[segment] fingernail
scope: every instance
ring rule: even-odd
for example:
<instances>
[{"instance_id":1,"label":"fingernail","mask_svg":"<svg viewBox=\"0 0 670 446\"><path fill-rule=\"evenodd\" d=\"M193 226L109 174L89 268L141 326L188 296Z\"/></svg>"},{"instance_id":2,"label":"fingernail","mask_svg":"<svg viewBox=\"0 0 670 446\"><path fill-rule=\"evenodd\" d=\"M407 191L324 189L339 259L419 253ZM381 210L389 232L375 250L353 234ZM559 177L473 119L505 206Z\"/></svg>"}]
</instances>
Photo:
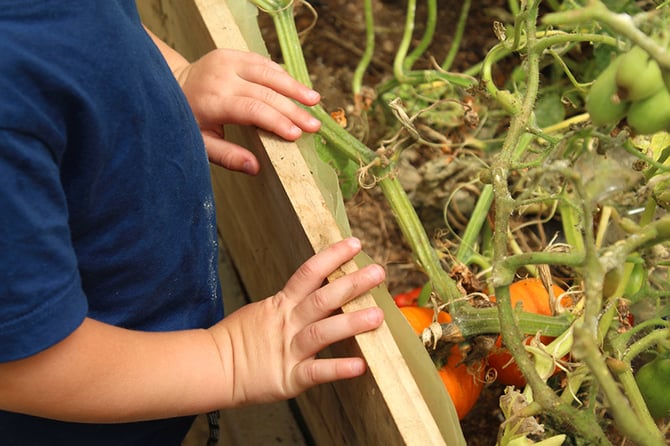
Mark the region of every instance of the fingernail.
<instances>
[{"instance_id":1,"label":"fingernail","mask_svg":"<svg viewBox=\"0 0 670 446\"><path fill-rule=\"evenodd\" d=\"M378 281L381 282L384 280L385 276L385 272L384 268L379 265L373 265L371 268L371 273L374 278Z\"/></svg>"},{"instance_id":2,"label":"fingernail","mask_svg":"<svg viewBox=\"0 0 670 446\"><path fill-rule=\"evenodd\" d=\"M358 360L360 361L352 361L351 366L351 372L355 375L361 375L365 372L366 368L366 363L362 360Z\"/></svg>"},{"instance_id":3,"label":"fingernail","mask_svg":"<svg viewBox=\"0 0 670 446\"><path fill-rule=\"evenodd\" d=\"M288 139L294 140L298 138L302 135L302 130L298 127L294 125L289 128L289 133L290 137Z\"/></svg>"},{"instance_id":4,"label":"fingernail","mask_svg":"<svg viewBox=\"0 0 670 446\"><path fill-rule=\"evenodd\" d=\"M245 161L243 164L242 168L245 173L250 175L254 175L256 174L256 170L254 164L250 161Z\"/></svg>"},{"instance_id":5,"label":"fingernail","mask_svg":"<svg viewBox=\"0 0 670 446\"><path fill-rule=\"evenodd\" d=\"M320 100L320 95L317 91L313 90L310 90L307 94L308 98L311 102L315 102Z\"/></svg>"},{"instance_id":6,"label":"fingernail","mask_svg":"<svg viewBox=\"0 0 670 446\"><path fill-rule=\"evenodd\" d=\"M313 117L309 119L307 124L311 127L317 128L321 126L321 121Z\"/></svg>"},{"instance_id":7,"label":"fingernail","mask_svg":"<svg viewBox=\"0 0 670 446\"><path fill-rule=\"evenodd\" d=\"M379 308L371 308L368 312L367 317L368 321L373 324L376 325L380 324L383 321L384 317L383 311Z\"/></svg>"},{"instance_id":8,"label":"fingernail","mask_svg":"<svg viewBox=\"0 0 670 446\"><path fill-rule=\"evenodd\" d=\"M361 248L361 242L358 238L354 237L349 237L347 240L347 242L352 248L359 249Z\"/></svg>"}]
</instances>

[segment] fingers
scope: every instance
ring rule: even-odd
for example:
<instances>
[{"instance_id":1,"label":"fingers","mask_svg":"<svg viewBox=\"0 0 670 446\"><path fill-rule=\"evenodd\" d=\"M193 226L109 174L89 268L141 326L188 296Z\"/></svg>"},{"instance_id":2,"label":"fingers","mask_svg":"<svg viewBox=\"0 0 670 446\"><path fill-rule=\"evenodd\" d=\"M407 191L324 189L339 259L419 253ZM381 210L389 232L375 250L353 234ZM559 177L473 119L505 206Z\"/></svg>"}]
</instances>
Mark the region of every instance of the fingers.
<instances>
[{"instance_id":1,"label":"fingers","mask_svg":"<svg viewBox=\"0 0 670 446\"><path fill-rule=\"evenodd\" d=\"M299 364L296 368L295 375L297 384L302 388L306 389L316 385L339 380L353 378L362 375L366 370L366 366L365 361L361 358L331 358L327 359L316 359Z\"/></svg>"},{"instance_id":2,"label":"fingers","mask_svg":"<svg viewBox=\"0 0 670 446\"><path fill-rule=\"evenodd\" d=\"M384 318L382 310L378 307L372 307L350 313L342 313L326 318L307 326L294 337L291 347L293 354L300 358L310 358L328 346L334 343L377 328L380 326Z\"/></svg>"},{"instance_id":3,"label":"fingers","mask_svg":"<svg viewBox=\"0 0 670 446\"><path fill-rule=\"evenodd\" d=\"M285 139L293 141L300 137L303 131L313 133L319 130L321 123L306 110L300 107L289 99L265 87L249 84L249 88L244 90L243 94L226 98L224 107L220 100L212 105L212 114L219 113L217 121L219 122L246 125L253 125L276 134Z\"/></svg>"},{"instance_id":4,"label":"fingers","mask_svg":"<svg viewBox=\"0 0 670 446\"><path fill-rule=\"evenodd\" d=\"M328 316L354 298L359 296L382 283L385 277L384 271L382 267L378 265L369 265L361 269L340 278L314 291L311 295L301 301L296 306L293 315L296 320L301 324L306 325Z\"/></svg>"},{"instance_id":5,"label":"fingers","mask_svg":"<svg viewBox=\"0 0 670 446\"><path fill-rule=\"evenodd\" d=\"M353 298L359 296L382 283L385 278L385 272L381 266L373 264L343 276L324 286L325 279L344 263L352 259L360 250L360 241L354 238L350 238L333 245L310 259L301 266L291 278L284 288L284 295L297 302L291 319L300 326L306 326L328 316Z\"/></svg>"},{"instance_id":6,"label":"fingers","mask_svg":"<svg viewBox=\"0 0 670 446\"><path fill-rule=\"evenodd\" d=\"M309 358L298 363L294 371L294 379L299 388L307 389L315 385L338 380L351 378L362 375L366 369L365 361L359 357L316 359L314 355L329 345L356 335L379 327L383 321L383 312L378 306L351 313L340 314L311 325L295 337L292 347L300 357Z\"/></svg>"},{"instance_id":7,"label":"fingers","mask_svg":"<svg viewBox=\"0 0 670 446\"><path fill-rule=\"evenodd\" d=\"M316 254L301 265L288 281L284 288L285 294L289 296L298 296L301 298L315 291L322 286L325 279L339 267L351 259L362 250L360 240L353 238L348 238L335 243L322 251Z\"/></svg>"},{"instance_id":8,"label":"fingers","mask_svg":"<svg viewBox=\"0 0 670 446\"><path fill-rule=\"evenodd\" d=\"M181 85L202 131L214 132L224 124L255 125L288 140L296 140L305 132L313 133L319 130L321 123L299 104L309 106L318 104L320 97L319 93L300 83L286 72L281 66L267 58L254 53L220 49L207 54L189 66L180 76ZM222 156L229 157L221 152L215 156L215 162L220 161Z\"/></svg>"},{"instance_id":9,"label":"fingers","mask_svg":"<svg viewBox=\"0 0 670 446\"><path fill-rule=\"evenodd\" d=\"M320 97L319 93L299 82L293 77L277 63L268 58L252 52L248 53L232 50L224 50L220 56L228 61L232 59L237 60L240 66L237 70L239 76L252 83L263 85L279 93L284 96L291 98L305 105L310 106L315 105L320 101Z\"/></svg>"},{"instance_id":10,"label":"fingers","mask_svg":"<svg viewBox=\"0 0 670 446\"><path fill-rule=\"evenodd\" d=\"M245 104L240 104L240 110L249 110L242 114L248 116L252 119L248 124L253 124L272 132L286 139L295 140L301 135L301 131L316 132L320 127L320 122L304 109L297 105L295 101L307 106L319 104L320 98L319 93L299 82L285 71L280 65L269 59L258 54L231 51L222 56L228 59L233 58L238 65L235 71L243 82L238 92L239 97L247 97L250 101Z\"/></svg>"},{"instance_id":11,"label":"fingers","mask_svg":"<svg viewBox=\"0 0 670 446\"><path fill-rule=\"evenodd\" d=\"M258 161L254 155L249 151L238 145L223 139L220 135L210 131L202 131L203 138L209 161L215 164L233 171L242 172L251 175L255 175L259 172L260 168Z\"/></svg>"},{"instance_id":12,"label":"fingers","mask_svg":"<svg viewBox=\"0 0 670 446\"><path fill-rule=\"evenodd\" d=\"M293 99L307 106L315 105L320 101L320 97L319 93L309 88L291 76L279 66L268 59L263 58L258 64L246 64L240 70L239 75L248 81L256 84L263 85L282 95Z\"/></svg>"}]
</instances>

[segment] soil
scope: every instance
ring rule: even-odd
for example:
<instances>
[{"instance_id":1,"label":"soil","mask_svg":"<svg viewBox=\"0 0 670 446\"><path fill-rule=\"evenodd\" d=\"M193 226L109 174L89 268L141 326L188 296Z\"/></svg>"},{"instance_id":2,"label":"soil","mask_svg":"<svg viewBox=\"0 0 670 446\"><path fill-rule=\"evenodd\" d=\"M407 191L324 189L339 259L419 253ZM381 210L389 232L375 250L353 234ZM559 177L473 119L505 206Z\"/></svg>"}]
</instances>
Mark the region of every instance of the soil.
<instances>
[{"instance_id":1,"label":"soil","mask_svg":"<svg viewBox=\"0 0 670 446\"><path fill-rule=\"evenodd\" d=\"M322 94L322 103L329 112L344 112L349 119L348 129L355 133L356 117L351 84L354 73L365 46L364 2L343 0L311 0L309 4L299 6L296 10L297 29L302 32L303 50L314 88ZM366 252L387 269L387 287L392 294L403 292L425 283L425 277L414 262L383 196L376 188L359 190L354 196L345 201L353 233L362 240ZM392 76L395 53L401 40L406 14L407 2L403 0L374 0L373 4L375 25L375 54L363 80L365 86L374 87ZM497 41L493 28L494 20L509 21L505 0L473 0L466 26L465 36L450 71L461 72L481 61L487 52ZM488 385L476 406L462 422L462 431L470 446L495 445L499 425L502 420L497 401L502 391L501 386ZM436 234L443 218L442 211L449 187L441 183L438 187L424 176L430 169L416 170L417 160L411 160L408 175L415 190L428 184L433 202L419 201L415 206L431 235ZM416 62L416 68L431 67L431 58L442 61L449 50L460 13L460 2L443 1L438 4L438 23L434 39L426 55ZM261 13L260 22L268 49L275 60L282 60L270 17ZM454 163L455 170L439 169L442 182L456 175L477 175L466 168ZM420 38L425 17L425 2L418 2L414 39ZM367 143L371 148L384 134L375 130L375 121L370 119ZM459 135L451 135L450 139L459 139Z\"/></svg>"}]
</instances>

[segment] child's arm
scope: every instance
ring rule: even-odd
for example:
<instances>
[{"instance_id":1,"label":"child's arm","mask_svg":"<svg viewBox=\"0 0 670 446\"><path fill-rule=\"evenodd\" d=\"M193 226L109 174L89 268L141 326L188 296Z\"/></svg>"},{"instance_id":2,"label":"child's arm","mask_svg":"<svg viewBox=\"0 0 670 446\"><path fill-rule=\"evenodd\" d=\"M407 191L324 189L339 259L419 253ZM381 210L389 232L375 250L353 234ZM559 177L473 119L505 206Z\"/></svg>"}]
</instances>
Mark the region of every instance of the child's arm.
<instances>
[{"instance_id":1,"label":"child's arm","mask_svg":"<svg viewBox=\"0 0 670 446\"><path fill-rule=\"evenodd\" d=\"M384 281L383 269L374 264L322 286L326 277L360 251L360 242L350 239L335 244L307 261L292 277L282 291L263 301L247 305L210 329L159 333L131 331L88 319L66 339L48 349L29 358L0 364L0 409L62 420L85 422L123 422L201 413L220 408L291 398L315 384L358 376L364 372L365 364L361 358L315 359L316 353L332 343L378 327L384 318L379 308L371 308L352 313L332 315L342 304Z\"/></svg>"},{"instance_id":2,"label":"child's arm","mask_svg":"<svg viewBox=\"0 0 670 446\"><path fill-rule=\"evenodd\" d=\"M318 93L295 80L280 65L258 54L217 48L191 64L177 52L159 39L147 29L149 34L161 52L181 86L190 104L203 135L210 161L231 169L256 174L259 168L256 158L244 148L223 139L223 124L255 125L288 140L294 140L301 136L302 131L315 132L320 128L320 122L294 101L309 106L317 104L321 98Z\"/></svg>"}]
</instances>

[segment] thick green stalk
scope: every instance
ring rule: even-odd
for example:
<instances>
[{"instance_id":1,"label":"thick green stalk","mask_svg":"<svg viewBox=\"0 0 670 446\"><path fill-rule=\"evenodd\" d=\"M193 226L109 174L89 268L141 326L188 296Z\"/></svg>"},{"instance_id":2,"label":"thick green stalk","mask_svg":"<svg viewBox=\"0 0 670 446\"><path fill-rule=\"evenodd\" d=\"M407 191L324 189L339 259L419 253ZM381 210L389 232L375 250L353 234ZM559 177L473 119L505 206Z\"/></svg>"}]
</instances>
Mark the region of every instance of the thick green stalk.
<instances>
[{"instance_id":1,"label":"thick green stalk","mask_svg":"<svg viewBox=\"0 0 670 446\"><path fill-rule=\"evenodd\" d=\"M455 261L468 265L475 254L474 248L482 228L486 222L491 205L493 201L493 189L490 184L486 184L482 189L476 205L460 241L459 247L455 256Z\"/></svg>"},{"instance_id":2,"label":"thick green stalk","mask_svg":"<svg viewBox=\"0 0 670 446\"><path fill-rule=\"evenodd\" d=\"M463 337L467 338L478 335L500 333L501 327L497 309L495 307L475 309L464 305L455 315L452 315L452 323L458 327ZM569 328L572 323L572 316L549 316L519 311L517 323L519 330L525 335L535 335L540 332L544 336L556 337L561 335ZM445 326L450 324L441 324Z\"/></svg>"},{"instance_id":3,"label":"thick green stalk","mask_svg":"<svg viewBox=\"0 0 670 446\"><path fill-rule=\"evenodd\" d=\"M570 252L566 253L541 251L539 252L528 252L506 257L497 262L497 267L509 271L515 271L527 265L540 265L544 264L551 265L561 265L577 267L583 265L585 257L583 253L575 252Z\"/></svg>"},{"instance_id":4,"label":"thick green stalk","mask_svg":"<svg viewBox=\"0 0 670 446\"><path fill-rule=\"evenodd\" d=\"M293 5L291 3L277 10L271 11L263 8L271 14L278 36L281 51L283 56L287 71L296 79L303 84L311 87L312 85L307 66L299 39L293 13ZM256 5L263 2L256 1Z\"/></svg>"},{"instance_id":5,"label":"thick green stalk","mask_svg":"<svg viewBox=\"0 0 670 446\"><path fill-rule=\"evenodd\" d=\"M318 105L310 109L312 115L321 121L322 125L318 134L325 139L330 149L334 149L348 158L364 166L370 165L381 166L381 158L374 152L335 122L327 111L322 106Z\"/></svg>"},{"instance_id":6,"label":"thick green stalk","mask_svg":"<svg viewBox=\"0 0 670 446\"><path fill-rule=\"evenodd\" d=\"M536 50L536 23L539 5L535 2L520 13L525 15L527 62L527 89L522 101L515 100L508 102L508 110L512 115L512 120L501 150L492 163L492 177L495 194L495 230L493 235L494 251L494 270L492 281L496 295L503 340L532 388L535 400L562 422L572 425L590 444L609 444L595 417L587 415L561 402L552 389L547 386L535 370L532 362L526 353L522 340L523 336L516 324L515 315L511 305L508 285L511 281L515 272L503 266L507 255L507 230L514 203L508 188L509 171L517 144L531 120L539 86L539 66L540 52ZM500 44L497 51L504 53L509 51ZM495 91L499 97L504 92Z\"/></svg>"},{"instance_id":7,"label":"thick green stalk","mask_svg":"<svg viewBox=\"0 0 670 446\"><path fill-rule=\"evenodd\" d=\"M389 175L384 178L380 179L378 183L396 218L400 228L422 268L430 278L433 288L443 300L451 303L460 296L454 280L449 277L441 266L439 258L430 241L421 222L408 197L397 178Z\"/></svg>"},{"instance_id":8,"label":"thick green stalk","mask_svg":"<svg viewBox=\"0 0 670 446\"><path fill-rule=\"evenodd\" d=\"M567 242L571 246L571 252L583 254L585 252L584 243L581 230L579 229L583 223L579 221L579 215L577 209L572 204L561 201L559 204L559 211L561 218L563 232Z\"/></svg>"}]
</instances>

